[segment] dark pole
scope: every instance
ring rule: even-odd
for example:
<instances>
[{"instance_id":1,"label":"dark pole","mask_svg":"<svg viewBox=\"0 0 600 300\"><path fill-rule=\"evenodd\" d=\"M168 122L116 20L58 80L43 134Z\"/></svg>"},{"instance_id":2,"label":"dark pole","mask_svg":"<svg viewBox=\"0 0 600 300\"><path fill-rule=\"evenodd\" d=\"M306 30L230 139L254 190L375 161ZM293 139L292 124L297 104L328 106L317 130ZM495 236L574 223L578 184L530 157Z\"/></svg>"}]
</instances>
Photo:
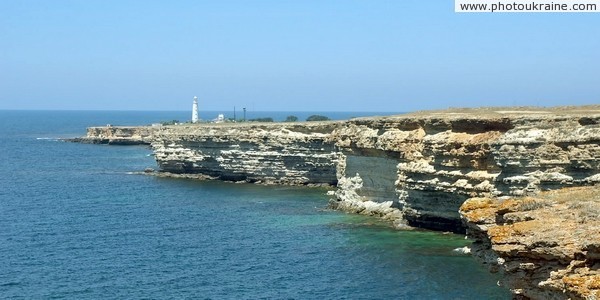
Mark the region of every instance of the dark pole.
<instances>
[{"instance_id":1,"label":"dark pole","mask_svg":"<svg viewBox=\"0 0 600 300\"><path fill-rule=\"evenodd\" d=\"M246 109L244 106L243 111L243 121L246 121Z\"/></svg>"}]
</instances>

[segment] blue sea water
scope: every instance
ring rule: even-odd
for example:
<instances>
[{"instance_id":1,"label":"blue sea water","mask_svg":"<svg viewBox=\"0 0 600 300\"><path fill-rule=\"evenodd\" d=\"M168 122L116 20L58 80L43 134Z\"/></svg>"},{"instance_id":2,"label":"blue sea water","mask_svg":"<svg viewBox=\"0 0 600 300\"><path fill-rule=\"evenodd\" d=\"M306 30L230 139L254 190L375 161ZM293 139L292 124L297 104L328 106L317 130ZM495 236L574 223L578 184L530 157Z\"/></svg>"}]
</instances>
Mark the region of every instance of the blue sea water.
<instances>
[{"instance_id":1,"label":"blue sea water","mask_svg":"<svg viewBox=\"0 0 600 300\"><path fill-rule=\"evenodd\" d=\"M107 124L132 125L187 118L187 112L0 111L0 298L17 299L366 299L510 299L509 292L496 286L497 278L469 257L457 254L452 249L469 244L462 236L428 231L395 231L376 219L327 210L326 190L317 188L277 187L150 177L131 173L155 165L149 149L139 146L90 145L61 142L57 138L84 135L86 126ZM354 113L333 114L338 118L361 115Z\"/></svg>"}]
</instances>

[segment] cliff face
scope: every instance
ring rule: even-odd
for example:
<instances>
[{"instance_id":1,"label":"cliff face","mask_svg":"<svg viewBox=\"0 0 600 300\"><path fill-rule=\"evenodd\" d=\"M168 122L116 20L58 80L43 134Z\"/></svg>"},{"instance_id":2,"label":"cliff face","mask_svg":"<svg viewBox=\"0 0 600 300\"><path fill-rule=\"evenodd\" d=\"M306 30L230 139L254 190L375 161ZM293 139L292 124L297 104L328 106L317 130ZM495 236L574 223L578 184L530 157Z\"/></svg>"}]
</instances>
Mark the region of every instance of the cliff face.
<instances>
[{"instance_id":1,"label":"cliff face","mask_svg":"<svg viewBox=\"0 0 600 300\"><path fill-rule=\"evenodd\" d=\"M335 185L337 181L336 166L339 155L334 149L334 145L324 140L334 124L279 125L267 124L259 125L246 123L241 125L235 124L226 125L222 124L195 126L195 125L166 127L157 132L152 144L160 170L178 174L200 174L223 180L252 182L270 184L311 185Z\"/></svg>"},{"instance_id":2,"label":"cliff face","mask_svg":"<svg viewBox=\"0 0 600 300\"><path fill-rule=\"evenodd\" d=\"M390 220L398 227L409 225L439 230L461 232L466 230L476 241L472 252L495 269L507 273L506 284L517 294L534 298L599 298L600 278L600 242L598 185L600 181L600 106L585 107L451 110L440 112L425 112L392 117L356 119L342 122L207 124L130 128L91 128L86 140L111 143L151 142L159 168L169 174L268 184L328 185L337 187L330 202L332 207L351 212L378 216ZM572 194L570 189L561 194L561 188L587 186L592 193ZM552 192L563 196L553 198ZM525 198L534 195L542 198Z\"/></svg>"},{"instance_id":3,"label":"cliff face","mask_svg":"<svg viewBox=\"0 0 600 300\"><path fill-rule=\"evenodd\" d=\"M543 192L534 198L530 197L511 199L472 198L463 204L460 211L468 226L468 235L476 241L472 247L472 253L493 270L504 274L502 283L512 289L515 294L535 299L600 299L600 189L596 187L582 187Z\"/></svg>"},{"instance_id":4,"label":"cliff face","mask_svg":"<svg viewBox=\"0 0 600 300\"><path fill-rule=\"evenodd\" d=\"M535 194L542 190L560 188L566 186L596 184L600 178L600 111L590 110L580 111L538 111L529 113L506 111L479 111L433 113L374 119L362 119L349 121L336 128L329 138L346 157L345 166L342 170L337 196L341 208L362 212L362 205L370 213L374 204L387 203L380 213L384 217L390 213L389 208L397 208L407 223L411 225L435 229L460 231L462 227L457 210L465 200L472 197L494 197L506 195L520 196ZM347 193L345 189L353 189L357 193Z\"/></svg>"},{"instance_id":5,"label":"cliff face","mask_svg":"<svg viewBox=\"0 0 600 300\"><path fill-rule=\"evenodd\" d=\"M69 141L84 143L97 144L124 145L149 145L153 139L154 133L161 127L147 126L106 126L104 127L90 127L87 129L87 133L85 137L69 139Z\"/></svg>"},{"instance_id":6,"label":"cliff face","mask_svg":"<svg viewBox=\"0 0 600 300\"><path fill-rule=\"evenodd\" d=\"M343 122L331 122L275 124L230 124L166 126L155 132L152 145L161 170L173 173L195 173L225 180L256 182L271 184L320 184L338 186L331 206L348 211L376 215L392 220L398 226L408 225L459 232L465 229L457 209L470 197L521 196L535 194L542 190L573 186L594 184L600 181L600 108L592 107L579 110L508 111L484 110L429 112L393 117L357 119Z\"/></svg>"}]
</instances>

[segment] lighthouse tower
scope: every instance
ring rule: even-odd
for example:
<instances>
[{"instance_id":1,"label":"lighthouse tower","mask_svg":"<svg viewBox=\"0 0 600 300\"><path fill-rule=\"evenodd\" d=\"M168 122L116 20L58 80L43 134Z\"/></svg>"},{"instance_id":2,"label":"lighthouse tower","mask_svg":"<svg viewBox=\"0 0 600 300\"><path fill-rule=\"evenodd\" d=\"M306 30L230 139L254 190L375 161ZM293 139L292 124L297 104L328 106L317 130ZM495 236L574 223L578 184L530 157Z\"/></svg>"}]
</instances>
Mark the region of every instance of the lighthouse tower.
<instances>
[{"instance_id":1,"label":"lighthouse tower","mask_svg":"<svg viewBox=\"0 0 600 300\"><path fill-rule=\"evenodd\" d=\"M197 123L198 121L198 99L195 95L193 99L192 116L192 123Z\"/></svg>"}]
</instances>

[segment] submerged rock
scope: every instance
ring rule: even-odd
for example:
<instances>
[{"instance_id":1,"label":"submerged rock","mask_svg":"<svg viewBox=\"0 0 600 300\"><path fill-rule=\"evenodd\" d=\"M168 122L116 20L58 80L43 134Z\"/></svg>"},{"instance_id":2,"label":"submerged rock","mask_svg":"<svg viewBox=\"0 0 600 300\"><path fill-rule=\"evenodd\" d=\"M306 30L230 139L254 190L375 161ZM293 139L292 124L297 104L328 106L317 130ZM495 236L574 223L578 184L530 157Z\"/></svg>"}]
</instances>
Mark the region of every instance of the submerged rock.
<instances>
[{"instance_id":1,"label":"submerged rock","mask_svg":"<svg viewBox=\"0 0 600 300\"><path fill-rule=\"evenodd\" d=\"M470 254L471 252L471 248L468 246L464 246L466 247L462 247L454 249L453 251L461 254Z\"/></svg>"}]
</instances>

